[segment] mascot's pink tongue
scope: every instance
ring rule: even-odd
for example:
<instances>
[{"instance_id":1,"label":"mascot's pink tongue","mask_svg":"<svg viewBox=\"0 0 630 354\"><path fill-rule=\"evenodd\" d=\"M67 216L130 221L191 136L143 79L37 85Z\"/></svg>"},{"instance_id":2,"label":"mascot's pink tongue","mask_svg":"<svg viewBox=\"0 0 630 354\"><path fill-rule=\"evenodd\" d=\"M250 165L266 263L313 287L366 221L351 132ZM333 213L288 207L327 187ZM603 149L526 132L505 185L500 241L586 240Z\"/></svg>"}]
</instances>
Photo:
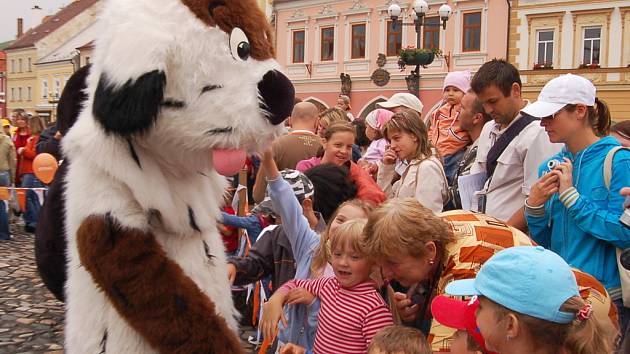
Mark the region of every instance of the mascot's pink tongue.
<instances>
[{"instance_id":1,"label":"mascot's pink tongue","mask_svg":"<svg viewBox=\"0 0 630 354\"><path fill-rule=\"evenodd\" d=\"M238 173L244 165L246 158L246 154L245 150L241 149L215 149L212 153L213 160L213 164L216 171L220 174L224 176L232 176Z\"/></svg>"}]
</instances>

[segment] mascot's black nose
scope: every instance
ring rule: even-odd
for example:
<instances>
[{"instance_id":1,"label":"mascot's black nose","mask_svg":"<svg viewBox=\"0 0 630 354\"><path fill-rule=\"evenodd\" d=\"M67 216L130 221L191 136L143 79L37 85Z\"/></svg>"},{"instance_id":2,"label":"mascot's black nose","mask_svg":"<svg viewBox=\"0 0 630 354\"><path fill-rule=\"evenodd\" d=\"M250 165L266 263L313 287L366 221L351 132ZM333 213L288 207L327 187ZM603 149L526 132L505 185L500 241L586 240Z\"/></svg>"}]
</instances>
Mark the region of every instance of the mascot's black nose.
<instances>
[{"instance_id":1,"label":"mascot's black nose","mask_svg":"<svg viewBox=\"0 0 630 354\"><path fill-rule=\"evenodd\" d=\"M273 70L266 73L263 78L258 84L258 88L263 101L260 106L268 112L267 118L272 124L277 125L281 123L290 116L294 104L295 90L290 80L285 75L275 70Z\"/></svg>"}]
</instances>

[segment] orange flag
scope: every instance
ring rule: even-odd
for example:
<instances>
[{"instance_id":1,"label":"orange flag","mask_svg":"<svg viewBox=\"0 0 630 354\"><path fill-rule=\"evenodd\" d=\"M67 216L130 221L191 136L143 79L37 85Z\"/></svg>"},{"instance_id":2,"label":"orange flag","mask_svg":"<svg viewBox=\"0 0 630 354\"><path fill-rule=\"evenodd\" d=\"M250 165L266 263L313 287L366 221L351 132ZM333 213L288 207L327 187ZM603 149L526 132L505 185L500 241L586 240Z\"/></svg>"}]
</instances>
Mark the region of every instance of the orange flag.
<instances>
[{"instance_id":1,"label":"orange flag","mask_svg":"<svg viewBox=\"0 0 630 354\"><path fill-rule=\"evenodd\" d=\"M8 188L4 187L0 187L0 200L10 200L11 198L11 196Z\"/></svg>"},{"instance_id":2,"label":"orange flag","mask_svg":"<svg viewBox=\"0 0 630 354\"><path fill-rule=\"evenodd\" d=\"M18 203L22 212L24 212L26 208L26 190L21 188L17 188L15 189L18 201Z\"/></svg>"},{"instance_id":3,"label":"orange flag","mask_svg":"<svg viewBox=\"0 0 630 354\"><path fill-rule=\"evenodd\" d=\"M261 289L260 282L259 280L255 285L254 292L253 305L252 324L255 328L257 325L258 317L261 304L260 303L260 293Z\"/></svg>"}]
</instances>

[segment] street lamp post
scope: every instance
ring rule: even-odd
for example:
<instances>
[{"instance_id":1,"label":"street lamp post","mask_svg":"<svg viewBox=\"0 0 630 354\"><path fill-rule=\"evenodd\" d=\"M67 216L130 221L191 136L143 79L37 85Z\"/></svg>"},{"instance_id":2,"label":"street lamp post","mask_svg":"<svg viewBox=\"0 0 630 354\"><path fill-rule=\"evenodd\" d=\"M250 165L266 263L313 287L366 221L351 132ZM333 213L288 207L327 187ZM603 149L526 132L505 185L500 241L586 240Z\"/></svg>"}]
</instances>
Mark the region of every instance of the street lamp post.
<instances>
[{"instance_id":1,"label":"street lamp post","mask_svg":"<svg viewBox=\"0 0 630 354\"><path fill-rule=\"evenodd\" d=\"M48 102L52 105L52 107L48 124L55 122L57 117L55 115L54 118L53 120L53 116L56 112L55 111L56 105L57 103L58 105L60 96L58 92L49 92L48 98Z\"/></svg>"},{"instance_id":2,"label":"street lamp post","mask_svg":"<svg viewBox=\"0 0 630 354\"><path fill-rule=\"evenodd\" d=\"M388 14L392 21L392 25L395 29L398 23L402 26L414 26L416 33L416 48L420 48L422 43L421 36L421 31L422 27L427 27L440 26L440 24L426 23L424 22L424 18L429 9L429 6L427 2L423 0L415 0L413 4L413 11L411 16L414 22L410 23L406 23L399 19L402 12L401 7L397 4L390 5L388 9ZM406 78L407 86L410 91L416 91L414 92L419 98L419 91L420 77L419 73L420 69L420 65L416 65L415 69ZM451 6L444 4L437 10L442 23L441 25L443 29L446 29L446 23L452 12Z\"/></svg>"}]
</instances>

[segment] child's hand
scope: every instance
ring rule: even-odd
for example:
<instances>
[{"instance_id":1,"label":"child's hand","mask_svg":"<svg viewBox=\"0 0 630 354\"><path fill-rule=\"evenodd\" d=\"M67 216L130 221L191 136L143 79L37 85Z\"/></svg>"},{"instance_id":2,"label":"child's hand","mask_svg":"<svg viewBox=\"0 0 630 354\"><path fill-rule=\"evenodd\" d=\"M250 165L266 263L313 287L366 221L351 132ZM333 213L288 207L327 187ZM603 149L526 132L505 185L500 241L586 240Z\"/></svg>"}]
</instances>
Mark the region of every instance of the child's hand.
<instances>
[{"instance_id":1,"label":"child's hand","mask_svg":"<svg viewBox=\"0 0 630 354\"><path fill-rule=\"evenodd\" d=\"M312 304L315 299L315 296L303 288L296 288L289 291L287 295L287 304L291 305L298 304L303 304L308 305Z\"/></svg>"},{"instance_id":2,"label":"child's hand","mask_svg":"<svg viewBox=\"0 0 630 354\"><path fill-rule=\"evenodd\" d=\"M306 353L306 349L300 346L290 343L288 343L280 349L280 354L304 354Z\"/></svg>"},{"instance_id":3,"label":"child's hand","mask_svg":"<svg viewBox=\"0 0 630 354\"><path fill-rule=\"evenodd\" d=\"M273 295L270 300L263 305L263 315L260 321L259 327L265 338L274 338L276 334L278 322L281 321L286 328L288 322L284 315L283 310L283 303L286 296L277 296ZM278 293L276 295L283 295Z\"/></svg>"},{"instance_id":4,"label":"child's hand","mask_svg":"<svg viewBox=\"0 0 630 354\"><path fill-rule=\"evenodd\" d=\"M384 165L391 165L395 164L397 159L397 155L395 151L388 146L385 151L382 160Z\"/></svg>"}]
</instances>

